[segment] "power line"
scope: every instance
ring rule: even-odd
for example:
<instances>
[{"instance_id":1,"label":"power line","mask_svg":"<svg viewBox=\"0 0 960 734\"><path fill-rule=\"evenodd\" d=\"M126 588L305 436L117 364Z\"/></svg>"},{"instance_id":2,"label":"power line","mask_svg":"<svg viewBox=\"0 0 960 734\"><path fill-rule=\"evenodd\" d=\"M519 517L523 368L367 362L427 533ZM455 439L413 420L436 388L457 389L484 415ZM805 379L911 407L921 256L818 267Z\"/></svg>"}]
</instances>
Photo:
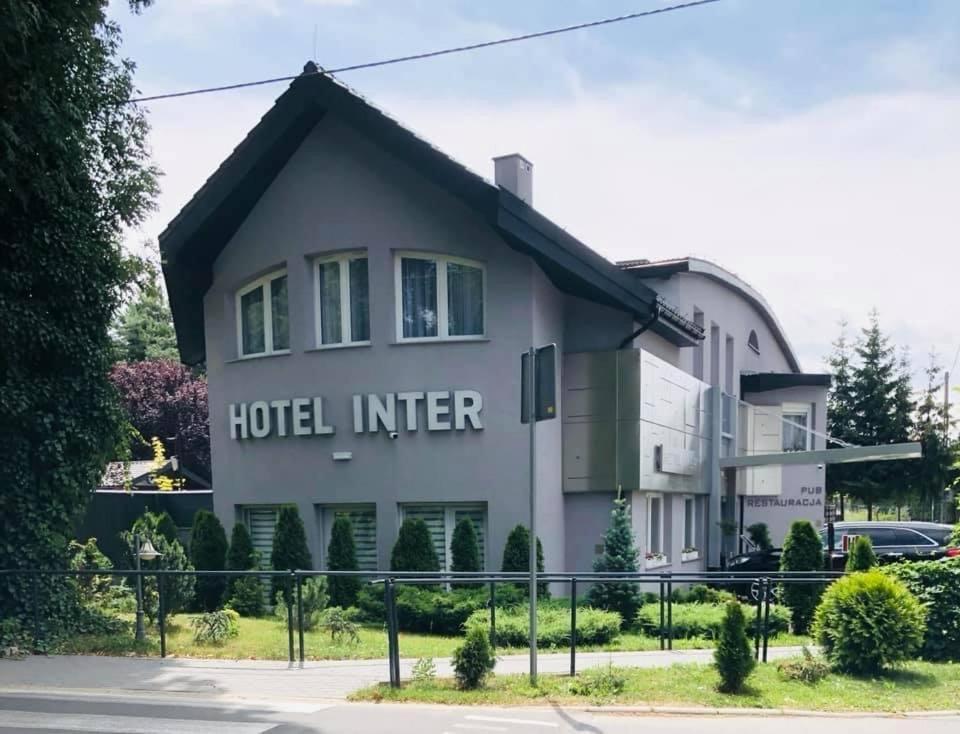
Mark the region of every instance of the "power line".
<instances>
[{"instance_id":1,"label":"power line","mask_svg":"<svg viewBox=\"0 0 960 734\"><path fill-rule=\"evenodd\" d=\"M478 43L346 66L333 69L319 69L315 74L329 75L378 67L476 50L501 45L540 38L642 18L719 2L719 0L692 0L694 1L557 28ZM133 98L126 102L135 103L177 98L265 85L293 80L305 74L296 74L233 84Z\"/></svg>"}]
</instances>

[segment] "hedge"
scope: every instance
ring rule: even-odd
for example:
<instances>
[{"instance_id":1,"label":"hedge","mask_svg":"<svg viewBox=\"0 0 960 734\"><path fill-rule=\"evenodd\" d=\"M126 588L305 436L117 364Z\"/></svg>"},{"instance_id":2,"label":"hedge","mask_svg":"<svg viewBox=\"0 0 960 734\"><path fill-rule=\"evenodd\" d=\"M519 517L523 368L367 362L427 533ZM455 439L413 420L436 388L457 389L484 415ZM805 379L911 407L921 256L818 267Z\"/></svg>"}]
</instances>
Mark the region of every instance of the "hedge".
<instances>
[{"instance_id":1,"label":"hedge","mask_svg":"<svg viewBox=\"0 0 960 734\"><path fill-rule=\"evenodd\" d=\"M672 626L674 638L694 638L703 637L715 640L719 635L725 612L725 604L699 603L672 604ZM660 613L658 604L642 606L636 621L641 630L650 635L657 635L660 627ZM781 606L771 605L768 623L769 634L774 635L787 632L789 628L790 616L789 610ZM756 606L743 604L748 633L752 635L756 635Z\"/></svg>"},{"instance_id":2,"label":"hedge","mask_svg":"<svg viewBox=\"0 0 960 734\"><path fill-rule=\"evenodd\" d=\"M904 583L907 587L927 609L927 627L921 652L925 659L941 661L947 660L960 661L960 557L944 560L896 563L885 566L882 571Z\"/></svg>"},{"instance_id":3,"label":"hedge","mask_svg":"<svg viewBox=\"0 0 960 734\"><path fill-rule=\"evenodd\" d=\"M585 607L577 611L577 645L596 645L609 643L620 634L621 616L615 612ZM496 628L495 645L505 647L523 647L529 644L529 613L526 607L502 608L496 610ZM550 608L538 608L537 627L537 645L545 648L570 646L570 619L569 610ZM471 615L465 624L468 630L479 626L489 630L490 624L489 610L483 609Z\"/></svg>"}]
</instances>

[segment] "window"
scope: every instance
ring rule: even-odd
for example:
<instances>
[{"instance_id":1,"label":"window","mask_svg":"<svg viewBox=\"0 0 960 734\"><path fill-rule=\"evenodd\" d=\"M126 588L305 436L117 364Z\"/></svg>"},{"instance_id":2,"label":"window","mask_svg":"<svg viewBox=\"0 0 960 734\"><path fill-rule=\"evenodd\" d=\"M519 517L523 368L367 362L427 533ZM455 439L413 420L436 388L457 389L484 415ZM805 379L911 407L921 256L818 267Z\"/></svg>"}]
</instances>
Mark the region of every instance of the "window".
<instances>
[{"instance_id":1,"label":"window","mask_svg":"<svg viewBox=\"0 0 960 734\"><path fill-rule=\"evenodd\" d=\"M368 262L365 254L347 253L333 257L318 259L314 266L316 347L368 344L370 339Z\"/></svg>"},{"instance_id":2,"label":"window","mask_svg":"<svg viewBox=\"0 0 960 734\"><path fill-rule=\"evenodd\" d=\"M757 354L761 353L760 352L758 338L755 330L751 330L748 336L747 344L750 349Z\"/></svg>"},{"instance_id":3,"label":"window","mask_svg":"<svg viewBox=\"0 0 960 734\"><path fill-rule=\"evenodd\" d=\"M322 552L324 556L324 564L329 569L329 560L326 556L330 541L334 521L337 517L345 516L350 520L355 549L358 570L365 571L376 571L379 566L377 553L376 518L376 509L374 504L366 505L335 505L322 507Z\"/></svg>"},{"instance_id":4,"label":"window","mask_svg":"<svg viewBox=\"0 0 960 734\"><path fill-rule=\"evenodd\" d=\"M664 549L663 532L664 528L663 507L663 499L662 495L648 495L647 500L647 545L646 552L649 554L664 554Z\"/></svg>"},{"instance_id":5,"label":"window","mask_svg":"<svg viewBox=\"0 0 960 734\"><path fill-rule=\"evenodd\" d=\"M285 353L289 351L289 338L287 272L281 271L268 275L249 284L237 292L238 352L240 357L260 356L277 353Z\"/></svg>"},{"instance_id":6,"label":"window","mask_svg":"<svg viewBox=\"0 0 960 734\"><path fill-rule=\"evenodd\" d=\"M252 545L258 556L260 568L266 570L271 569L273 538L278 512L277 506L268 505L242 507L242 518L250 533Z\"/></svg>"},{"instance_id":7,"label":"window","mask_svg":"<svg viewBox=\"0 0 960 734\"><path fill-rule=\"evenodd\" d=\"M685 497L683 501L684 503L684 526L683 549L693 548L697 548L696 527L696 497Z\"/></svg>"},{"instance_id":8,"label":"window","mask_svg":"<svg viewBox=\"0 0 960 734\"><path fill-rule=\"evenodd\" d=\"M783 404L782 418L783 422L782 441L782 448L783 452L806 451L811 449L810 416L810 406L803 404L788 404Z\"/></svg>"},{"instance_id":9,"label":"window","mask_svg":"<svg viewBox=\"0 0 960 734\"><path fill-rule=\"evenodd\" d=\"M483 337L485 333L485 269L482 264L451 257L412 253L400 253L396 259L395 279L397 318L397 340L404 341L439 339L466 339Z\"/></svg>"},{"instance_id":10,"label":"window","mask_svg":"<svg viewBox=\"0 0 960 734\"><path fill-rule=\"evenodd\" d=\"M402 519L415 518L423 519L428 528L441 570L450 570L452 563L450 548L454 529L457 523L464 519L470 520L476 533L482 570L485 565L486 506L481 504L445 505L439 504L427 505L402 505Z\"/></svg>"}]
</instances>

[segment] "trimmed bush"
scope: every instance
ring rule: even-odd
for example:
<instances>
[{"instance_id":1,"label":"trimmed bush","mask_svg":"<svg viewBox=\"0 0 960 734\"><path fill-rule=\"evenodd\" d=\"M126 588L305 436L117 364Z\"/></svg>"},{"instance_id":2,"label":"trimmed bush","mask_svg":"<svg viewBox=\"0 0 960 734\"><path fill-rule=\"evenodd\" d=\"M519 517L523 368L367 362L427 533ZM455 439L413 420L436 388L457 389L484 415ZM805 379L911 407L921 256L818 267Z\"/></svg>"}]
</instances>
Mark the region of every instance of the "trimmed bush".
<instances>
[{"instance_id":1,"label":"trimmed bush","mask_svg":"<svg viewBox=\"0 0 960 734\"><path fill-rule=\"evenodd\" d=\"M221 571L225 569L228 546L225 531L219 519L210 510L200 509L194 515L189 546L190 560L196 570ZM195 597L199 610L207 612L213 611L222 605L226 591L227 579L223 576L197 576L195 587Z\"/></svg>"},{"instance_id":2,"label":"trimmed bush","mask_svg":"<svg viewBox=\"0 0 960 734\"><path fill-rule=\"evenodd\" d=\"M945 560L895 563L884 567L884 572L905 584L927 610L927 625L921 653L925 659L937 661L960 661L960 557Z\"/></svg>"},{"instance_id":3,"label":"trimmed bush","mask_svg":"<svg viewBox=\"0 0 960 734\"><path fill-rule=\"evenodd\" d=\"M583 645L601 645L612 641L620 634L621 620L619 613L582 606L577 611L577 642ZM497 646L512 647L526 647L529 641L529 610L522 606L509 609L496 609L496 636L494 641ZM537 619L537 645L546 648L570 646L570 621L569 608L538 608ZM489 633L489 610L481 609L470 616L466 623L467 630L481 628Z\"/></svg>"},{"instance_id":4,"label":"trimmed bush","mask_svg":"<svg viewBox=\"0 0 960 734\"><path fill-rule=\"evenodd\" d=\"M596 572L618 572L629 573L638 571L638 551L635 545L629 509L625 499L618 497L614 502L614 508L611 513L611 523L603 537L603 554L594 561L593 567ZM638 584L625 582L601 582L593 585L588 592L588 599L593 607L618 612L624 625L631 625L642 604L642 598Z\"/></svg>"},{"instance_id":5,"label":"trimmed bush","mask_svg":"<svg viewBox=\"0 0 960 734\"><path fill-rule=\"evenodd\" d=\"M440 570L438 560L427 525L421 518L406 518L402 524L395 544L391 554L391 571L426 572L436 572Z\"/></svg>"},{"instance_id":6,"label":"trimmed bush","mask_svg":"<svg viewBox=\"0 0 960 734\"><path fill-rule=\"evenodd\" d=\"M229 549L227 556L227 570L248 570L257 568L258 564L257 554L254 548L249 530L245 524L239 522L234 524L231 534Z\"/></svg>"},{"instance_id":7,"label":"trimmed bush","mask_svg":"<svg viewBox=\"0 0 960 734\"><path fill-rule=\"evenodd\" d=\"M672 602L682 604L696 603L707 604L723 604L736 599L736 595L729 591L711 587L702 584L692 585L689 589L674 589L671 595ZM659 595L653 594L650 600L645 599L645 603L654 603L659 604Z\"/></svg>"},{"instance_id":8,"label":"trimmed bush","mask_svg":"<svg viewBox=\"0 0 960 734\"><path fill-rule=\"evenodd\" d=\"M489 597L485 588L455 589L447 593L438 587L419 587L411 585L401 585L396 588L396 601L398 625L401 631L453 635L461 634L466 621L475 611L487 608ZM384 624L386 617L383 588L379 587L365 586L358 595L357 603L364 621L376 624ZM504 583L497 588L497 602L507 607L523 600L523 593Z\"/></svg>"},{"instance_id":9,"label":"trimmed bush","mask_svg":"<svg viewBox=\"0 0 960 734\"><path fill-rule=\"evenodd\" d=\"M479 572L481 568L481 561L478 541L473 522L467 518L463 518L455 526L451 541L451 549L452 561L451 570L455 572Z\"/></svg>"},{"instance_id":10,"label":"trimmed bush","mask_svg":"<svg viewBox=\"0 0 960 734\"><path fill-rule=\"evenodd\" d=\"M510 532L504 548L501 570L505 572L520 572L529 573L530 569L529 559L530 537L529 531L525 526L517 524ZM537 538L536 546L537 550L537 572L544 572L544 559L541 541ZM538 583L537 588L538 597L548 598L547 583ZM518 588L526 588L526 584L517 584Z\"/></svg>"},{"instance_id":11,"label":"trimmed bush","mask_svg":"<svg viewBox=\"0 0 960 734\"><path fill-rule=\"evenodd\" d=\"M352 523L347 515L337 515L333 523L330 542L327 551L327 569L333 571L357 571L358 569ZM360 578L351 576L329 576L328 581L331 606L345 608L355 606L361 585Z\"/></svg>"},{"instance_id":12,"label":"trimmed bush","mask_svg":"<svg viewBox=\"0 0 960 734\"><path fill-rule=\"evenodd\" d=\"M455 677L458 688L465 690L470 690L480 688L494 668L496 660L490 645L486 631L479 628L475 628L468 631L464 644L455 650L453 656L453 665Z\"/></svg>"},{"instance_id":13,"label":"trimmed bush","mask_svg":"<svg viewBox=\"0 0 960 734\"><path fill-rule=\"evenodd\" d=\"M684 603L672 605L672 626L674 638L683 639L697 638L718 639L721 631L727 603ZM655 636L659 634L660 624L659 604L649 604L641 609L636 621L641 630L649 635ZM790 618L790 610L778 605L771 605L768 623L768 629L771 636L784 633L789 630ZM742 604L748 632L752 636L756 634L755 606Z\"/></svg>"},{"instance_id":14,"label":"trimmed bush","mask_svg":"<svg viewBox=\"0 0 960 734\"><path fill-rule=\"evenodd\" d=\"M720 677L719 691L727 693L736 693L741 691L745 682L755 667L756 663L746 629L746 622L742 606L736 602L731 602L726 605L716 648L714 652L714 664Z\"/></svg>"},{"instance_id":15,"label":"trimmed bush","mask_svg":"<svg viewBox=\"0 0 960 734\"><path fill-rule=\"evenodd\" d=\"M280 507L274 531L271 562L274 570L307 570L312 568L312 558L307 544L304 526L296 505L288 504ZM282 594L285 604L291 603L292 585L287 579L280 577L272 577L272 598L276 599L278 591Z\"/></svg>"},{"instance_id":16,"label":"trimmed bush","mask_svg":"<svg viewBox=\"0 0 960 734\"><path fill-rule=\"evenodd\" d=\"M912 657L922 646L925 627L925 610L904 584L874 568L868 572L854 573L837 580L826 591L815 615L813 628L815 637L832 665L843 672L858 674L874 674Z\"/></svg>"},{"instance_id":17,"label":"trimmed bush","mask_svg":"<svg viewBox=\"0 0 960 734\"><path fill-rule=\"evenodd\" d=\"M226 609L206 613L199 615L192 620L191 625L194 631L193 638L195 644L208 645L221 645L228 639L239 636L239 615L234 610Z\"/></svg>"},{"instance_id":18,"label":"trimmed bush","mask_svg":"<svg viewBox=\"0 0 960 734\"><path fill-rule=\"evenodd\" d=\"M242 617L261 617L264 613L264 606L263 589L260 579L256 576L244 576L233 579L233 590L226 606L234 610Z\"/></svg>"},{"instance_id":19,"label":"trimmed bush","mask_svg":"<svg viewBox=\"0 0 960 734\"><path fill-rule=\"evenodd\" d=\"M780 567L782 571L821 571L823 567L823 553L821 539L811 523L806 520L798 520L793 522L783 545ZM791 610L793 631L797 634L806 634L823 590L821 584L805 583L783 583L782 588L782 600Z\"/></svg>"},{"instance_id":20,"label":"trimmed bush","mask_svg":"<svg viewBox=\"0 0 960 734\"><path fill-rule=\"evenodd\" d=\"M762 522L749 525L746 529L750 541L756 545L759 550L769 550L773 548L767 524Z\"/></svg>"},{"instance_id":21,"label":"trimmed bush","mask_svg":"<svg viewBox=\"0 0 960 734\"><path fill-rule=\"evenodd\" d=\"M872 544L869 537L865 536L858 536L854 540L849 549L848 556L845 567L846 572L851 572L866 571L877 565L877 559L872 547Z\"/></svg>"}]
</instances>

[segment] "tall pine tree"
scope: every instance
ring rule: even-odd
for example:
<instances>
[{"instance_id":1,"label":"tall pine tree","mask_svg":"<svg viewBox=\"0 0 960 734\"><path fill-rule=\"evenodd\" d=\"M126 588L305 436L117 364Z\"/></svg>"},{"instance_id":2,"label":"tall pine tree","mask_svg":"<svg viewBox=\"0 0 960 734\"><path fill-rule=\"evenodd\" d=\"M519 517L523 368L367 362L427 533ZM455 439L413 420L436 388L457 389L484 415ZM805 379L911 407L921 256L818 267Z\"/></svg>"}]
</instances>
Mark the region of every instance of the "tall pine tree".
<instances>
[{"instance_id":1,"label":"tall pine tree","mask_svg":"<svg viewBox=\"0 0 960 734\"><path fill-rule=\"evenodd\" d=\"M954 465L958 459L957 443L951 437L947 429L943 398L943 371L935 354L931 352L929 364L925 371L927 384L917 408L913 439L921 443L923 451L922 459L912 463L912 472L914 495L911 516L918 518L935 519L934 511L943 498L944 490L952 485L958 477L958 468Z\"/></svg>"},{"instance_id":2,"label":"tall pine tree","mask_svg":"<svg viewBox=\"0 0 960 734\"><path fill-rule=\"evenodd\" d=\"M827 360L831 373L831 385L828 395L827 423L829 435L844 442L855 443L857 438L856 431L856 417L852 352L852 347L847 337L847 322L843 321L840 325L841 331L839 336L833 343L833 349ZM855 465L834 464L828 465L826 475L827 491L831 494L845 494L845 486ZM828 442L827 448L840 448L842 444L835 442Z\"/></svg>"},{"instance_id":3,"label":"tall pine tree","mask_svg":"<svg viewBox=\"0 0 960 734\"><path fill-rule=\"evenodd\" d=\"M611 572L630 573L638 571L638 551L635 545L628 503L623 497L619 496L614 501L610 525L604 535L603 554L594 561L594 570L598 572ZM625 582L605 582L595 584L589 591L588 596L592 605L604 609L618 612L621 616L621 626L631 626L643 601L637 584Z\"/></svg>"}]
</instances>

